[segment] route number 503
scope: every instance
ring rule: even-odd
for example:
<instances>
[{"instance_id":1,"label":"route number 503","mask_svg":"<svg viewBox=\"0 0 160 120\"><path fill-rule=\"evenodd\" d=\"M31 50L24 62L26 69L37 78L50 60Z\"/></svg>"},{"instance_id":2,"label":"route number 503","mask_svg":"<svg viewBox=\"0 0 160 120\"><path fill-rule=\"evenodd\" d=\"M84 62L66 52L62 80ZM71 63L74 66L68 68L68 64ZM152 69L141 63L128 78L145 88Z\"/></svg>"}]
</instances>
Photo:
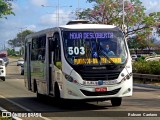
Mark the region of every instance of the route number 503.
<instances>
[{"instance_id":1,"label":"route number 503","mask_svg":"<svg viewBox=\"0 0 160 120\"><path fill-rule=\"evenodd\" d=\"M68 47L68 54L70 55L74 55L72 54L76 55L80 55L78 54L83 55L85 54L85 50L84 47L79 47L81 48L77 47Z\"/></svg>"}]
</instances>

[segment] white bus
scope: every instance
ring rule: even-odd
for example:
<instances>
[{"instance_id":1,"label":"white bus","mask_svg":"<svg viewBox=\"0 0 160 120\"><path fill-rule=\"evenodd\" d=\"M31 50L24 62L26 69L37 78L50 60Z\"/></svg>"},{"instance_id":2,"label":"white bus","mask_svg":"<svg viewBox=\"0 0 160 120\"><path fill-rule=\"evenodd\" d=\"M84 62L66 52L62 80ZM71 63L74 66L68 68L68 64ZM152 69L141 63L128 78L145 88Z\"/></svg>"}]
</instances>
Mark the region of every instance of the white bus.
<instances>
[{"instance_id":1,"label":"white bus","mask_svg":"<svg viewBox=\"0 0 160 120\"><path fill-rule=\"evenodd\" d=\"M115 26L111 25L93 24L83 23L85 24L77 24L74 22L73 24L69 24L62 26L48 29L37 32L27 36L25 43L25 61L24 66L25 86L30 90L37 93L37 97L40 97L42 95L52 96L58 99L58 98L80 100L92 100L96 101L111 100L112 106L120 106L122 101L122 97L132 96L133 81L132 74L132 70L131 59L129 51L126 40L121 30Z\"/></svg>"}]
</instances>

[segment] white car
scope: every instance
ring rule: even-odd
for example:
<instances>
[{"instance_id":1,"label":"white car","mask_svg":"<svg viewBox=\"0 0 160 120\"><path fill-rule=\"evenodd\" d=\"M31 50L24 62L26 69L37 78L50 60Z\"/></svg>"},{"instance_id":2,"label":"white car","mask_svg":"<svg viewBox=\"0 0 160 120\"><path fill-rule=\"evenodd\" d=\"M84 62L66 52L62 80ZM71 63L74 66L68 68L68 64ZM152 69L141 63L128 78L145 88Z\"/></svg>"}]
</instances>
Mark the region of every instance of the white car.
<instances>
[{"instance_id":1,"label":"white car","mask_svg":"<svg viewBox=\"0 0 160 120\"><path fill-rule=\"evenodd\" d=\"M6 69L4 61L1 57L0 59L0 78L4 81L5 81L6 73Z\"/></svg>"},{"instance_id":2,"label":"white car","mask_svg":"<svg viewBox=\"0 0 160 120\"><path fill-rule=\"evenodd\" d=\"M17 64L17 66L20 66L24 64L24 60L25 59L22 58L18 59Z\"/></svg>"},{"instance_id":3,"label":"white car","mask_svg":"<svg viewBox=\"0 0 160 120\"><path fill-rule=\"evenodd\" d=\"M5 65L6 67L9 63L9 59L6 57L1 58L4 60Z\"/></svg>"}]
</instances>

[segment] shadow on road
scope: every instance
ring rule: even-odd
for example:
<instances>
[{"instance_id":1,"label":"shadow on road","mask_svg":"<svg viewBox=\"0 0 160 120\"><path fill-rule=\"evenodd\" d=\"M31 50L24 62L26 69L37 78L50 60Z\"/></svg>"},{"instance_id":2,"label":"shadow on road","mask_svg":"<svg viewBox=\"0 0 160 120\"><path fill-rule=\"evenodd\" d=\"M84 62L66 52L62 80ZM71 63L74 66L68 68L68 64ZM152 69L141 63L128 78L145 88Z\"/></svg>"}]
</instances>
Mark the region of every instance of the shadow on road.
<instances>
[{"instance_id":1,"label":"shadow on road","mask_svg":"<svg viewBox=\"0 0 160 120\"><path fill-rule=\"evenodd\" d=\"M37 99L36 97L17 97L15 98L8 98L8 99L17 103L21 105L21 106L25 106L26 108L30 109L35 112L47 113L70 112L82 111L97 110L105 110L112 106L106 103L107 104L102 104L102 102L97 103L89 102L76 101L70 100L71 101L63 100L59 100L59 102L55 101L55 99L50 97L46 97L41 99ZM8 109L15 107L15 110L11 109L13 113L14 112L18 112L16 111L18 110L14 104L12 106L10 105ZM0 104L2 103L1 100L3 99L0 99ZM25 108L24 111L20 111L22 112L26 112Z\"/></svg>"},{"instance_id":2,"label":"shadow on road","mask_svg":"<svg viewBox=\"0 0 160 120\"><path fill-rule=\"evenodd\" d=\"M107 104L100 104L103 102L87 102L79 100L67 100L61 99L57 100L54 98L45 96L45 97L40 99L36 99L36 101L38 101L43 104L47 104L46 103L52 106L60 109L59 113L60 112L65 111L79 111L92 110L107 109L109 108L107 107L112 107L112 106L106 103Z\"/></svg>"},{"instance_id":3,"label":"shadow on road","mask_svg":"<svg viewBox=\"0 0 160 120\"><path fill-rule=\"evenodd\" d=\"M113 107L107 103L105 102L97 104L94 102L95 103L76 101L65 101L63 100L58 103L52 98L46 98L39 100L35 97L18 97L16 98L9 98L9 100L14 101L22 106L24 106L29 109L33 111L30 112L41 113L42 113L43 116L48 117L107 117L109 116L114 117L121 116L126 116L128 112L129 111L133 111L132 109L126 110L125 108L129 106L123 105L121 106L123 107ZM141 108L146 109L147 112L152 112L149 110L147 111L148 108L152 108L154 107L153 104L149 104L152 102L153 103L159 103L160 101L159 99L155 99L149 98L147 99L145 99L145 101L141 99L134 99L130 100L130 105L135 106L138 108L136 109ZM26 110L18 109L20 108L15 105L12 105L10 104L9 108L11 112L27 112ZM1 102L1 101L5 99L0 99L0 104L4 104L6 102ZM157 109L160 107L160 106L155 105ZM143 102L143 103L141 102L142 100Z\"/></svg>"}]
</instances>

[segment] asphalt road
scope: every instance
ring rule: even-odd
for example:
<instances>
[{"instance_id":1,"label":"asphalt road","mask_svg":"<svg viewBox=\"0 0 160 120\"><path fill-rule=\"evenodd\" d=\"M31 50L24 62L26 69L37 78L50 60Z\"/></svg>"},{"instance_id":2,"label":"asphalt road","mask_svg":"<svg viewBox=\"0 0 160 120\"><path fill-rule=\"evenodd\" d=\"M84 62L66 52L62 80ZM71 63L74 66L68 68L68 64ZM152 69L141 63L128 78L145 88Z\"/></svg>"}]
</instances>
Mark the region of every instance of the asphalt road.
<instances>
[{"instance_id":1,"label":"asphalt road","mask_svg":"<svg viewBox=\"0 0 160 120\"><path fill-rule=\"evenodd\" d=\"M1 81L0 79L0 106L12 112L17 112L21 113L28 112L32 112L41 113L43 117L35 118L21 118L24 120L29 120L33 119L34 120L47 119L51 120L54 119L63 120L63 119L67 120L71 120L76 118L77 120L82 118L88 120L101 119L105 119L109 117L110 120L123 120L128 119L135 120L133 119L150 120L151 118L151 114L154 115L158 115L159 117L152 117L153 120L160 120L160 95L159 89L154 89L134 86L134 93L132 97L128 97L123 99L122 105L119 107L112 107L110 101L100 102L89 102L85 103L78 101L61 101L61 103L60 104L56 104L52 98L45 98L41 100L36 99L36 94L29 91L25 88L24 83L23 77L20 73L20 67L16 66L16 62L13 58L7 67L7 72L6 81ZM145 117L143 116L149 113L151 113L149 117ZM136 117L135 117L135 115L140 115L144 117Z\"/></svg>"}]
</instances>

